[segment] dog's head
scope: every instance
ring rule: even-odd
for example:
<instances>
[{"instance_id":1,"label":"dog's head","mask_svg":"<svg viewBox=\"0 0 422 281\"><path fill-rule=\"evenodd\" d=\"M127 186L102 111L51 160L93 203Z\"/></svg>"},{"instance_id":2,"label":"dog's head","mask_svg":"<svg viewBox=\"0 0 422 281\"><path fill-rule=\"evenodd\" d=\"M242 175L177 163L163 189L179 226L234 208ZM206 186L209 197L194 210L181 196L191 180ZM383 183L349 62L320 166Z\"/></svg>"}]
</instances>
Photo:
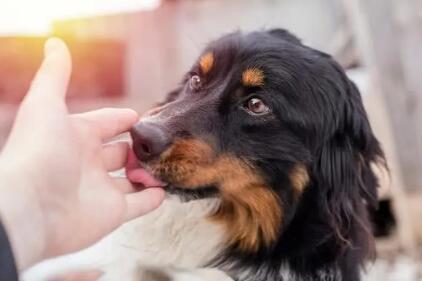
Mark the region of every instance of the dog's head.
<instances>
[{"instance_id":1,"label":"dog's head","mask_svg":"<svg viewBox=\"0 0 422 281\"><path fill-rule=\"evenodd\" d=\"M350 241L350 226L357 220L362 228L367 228L367 220L361 216L365 205L376 204L376 179L370 168L371 163L383 158L382 152L372 132L357 89L336 62L330 56L305 46L295 37L283 29L244 34L238 33L229 34L210 44L185 76L180 86L168 96L166 101L146 114L131 132L135 153L149 171L155 176L169 184L169 191L174 190L217 196L222 202L210 219L223 224L227 230L227 243L232 247L244 252L253 252L273 247L282 237L299 213L319 213L339 241ZM308 218L313 215L301 215Z\"/></svg>"}]
</instances>

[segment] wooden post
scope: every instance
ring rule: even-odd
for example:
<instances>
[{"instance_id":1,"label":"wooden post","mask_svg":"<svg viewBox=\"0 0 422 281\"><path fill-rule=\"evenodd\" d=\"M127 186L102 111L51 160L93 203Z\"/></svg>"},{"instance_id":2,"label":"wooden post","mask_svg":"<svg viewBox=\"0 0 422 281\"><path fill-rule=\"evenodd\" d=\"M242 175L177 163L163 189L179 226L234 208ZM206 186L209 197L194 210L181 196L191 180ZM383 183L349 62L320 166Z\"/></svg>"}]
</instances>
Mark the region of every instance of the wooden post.
<instances>
[{"instance_id":1,"label":"wooden post","mask_svg":"<svg viewBox=\"0 0 422 281\"><path fill-rule=\"evenodd\" d=\"M388 0L345 0L360 51L361 55L374 83L379 87L386 101L391 118L391 122L394 132L400 164L405 185L407 190L415 190L422 187L422 171L420 163L422 159L422 127L419 113L420 107L417 102L418 98L422 102L422 97L410 89L406 81L404 64L402 60L401 45L404 35L399 30L392 13L392 3ZM413 53L415 61L421 58L421 54Z\"/></svg>"},{"instance_id":2,"label":"wooden post","mask_svg":"<svg viewBox=\"0 0 422 281\"><path fill-rule=\"evenodd\" d=\"M422 144L419 140L422 133L422 124L416 111L415 96L408 88L400 48L401 37L393 13L391 0L344 0L346 9L357 43L361 58L370 75L371 83L382 93L389 115L391 125L395 144L395 151L399 162L398 169L394 174L402 178L393 179L395 186L392 186L392 195L398 221L399 239L403 248L410 253L414 253L416 241L415 232L412 226L411 215L408 209L405 190L410 191L422 186L422 169L420 165L422 158ZM422 101L422 97L418 98Z\"/></svg>"}]
</instances>

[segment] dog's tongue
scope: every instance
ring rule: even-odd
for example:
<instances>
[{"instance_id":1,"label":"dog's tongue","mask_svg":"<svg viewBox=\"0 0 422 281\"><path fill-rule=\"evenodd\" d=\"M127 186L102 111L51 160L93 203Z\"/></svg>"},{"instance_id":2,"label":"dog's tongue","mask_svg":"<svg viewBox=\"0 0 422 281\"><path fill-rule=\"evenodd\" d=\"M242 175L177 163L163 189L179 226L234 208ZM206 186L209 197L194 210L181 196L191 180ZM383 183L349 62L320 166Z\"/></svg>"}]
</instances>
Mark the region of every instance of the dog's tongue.
<instances>
[{"instance_id":1,"label":"dog's tongue","mask_svg":"<svg viewBox=\"0 0 422 281\"><path fill-rule=\"evenodd\" d=\"M134 183L142 184L143 186L147 188L152 187L163 187L167 184L159 180L149 173L141 166L134 153L132 149L129 149L128 154L128 160L126 166L126 175L129 180Z\"/></svg>"}]
</instances>

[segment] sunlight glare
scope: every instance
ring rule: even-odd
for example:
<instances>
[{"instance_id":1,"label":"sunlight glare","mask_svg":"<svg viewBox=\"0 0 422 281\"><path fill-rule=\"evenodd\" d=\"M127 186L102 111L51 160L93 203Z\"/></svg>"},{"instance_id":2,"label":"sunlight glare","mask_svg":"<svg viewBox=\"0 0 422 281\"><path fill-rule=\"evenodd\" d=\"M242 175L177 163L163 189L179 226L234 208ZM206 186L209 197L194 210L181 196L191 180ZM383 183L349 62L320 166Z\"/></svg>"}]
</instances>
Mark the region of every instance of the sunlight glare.
<instances>
[{"instance_id":1,"label":"sunlight glare","mask_svg":"<svg viewBox=\"0 0 422 281\"><path fill-rule=\"evenodd\" d=\"M128 11L145 10L150 10L155 8L160 4L160 0L12 0L0 0L0 35L26 35L30 34L45 35L49 33L52 21L60 19L99 15L116 13Z\"/></svg>"}]
</instances>

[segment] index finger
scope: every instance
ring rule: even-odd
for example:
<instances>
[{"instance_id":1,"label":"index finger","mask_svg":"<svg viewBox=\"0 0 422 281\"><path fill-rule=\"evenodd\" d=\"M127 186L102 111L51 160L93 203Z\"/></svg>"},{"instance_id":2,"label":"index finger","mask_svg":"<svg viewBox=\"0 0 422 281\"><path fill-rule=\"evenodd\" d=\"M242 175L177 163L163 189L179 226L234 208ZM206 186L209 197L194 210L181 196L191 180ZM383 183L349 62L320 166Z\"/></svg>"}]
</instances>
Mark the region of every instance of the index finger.
<instances>
[{"instance_id":1,"label":"index finger","mask_svg":"<svg viewBox=\"0 0 422 281\"><path fill-rule=\"evenodd\" d=\"M139 119L137 112L131 109L125 108L104 108L92 111L78 114L73 114L72 117L76 119L80 118L92 122L97 128L100 135L99 137L104 141L111 138L115 137L120 134L128 131Z\"/></svg>"},{"instance_id":2,"label":"index finger","mask_svg":"<svg viewBox=\"0 0 422 281\"><path fill-rule=\"evenodd\" d=\"M71 72L71 59L69 51L65 43L61 40L57 38L52 38L47 41L44 48L45 55L42 63L32 82L31 86L26 99L30 99L35 97L48 99L55 98L64 99L67 89Z\"/></svg>"}]
</instances>

